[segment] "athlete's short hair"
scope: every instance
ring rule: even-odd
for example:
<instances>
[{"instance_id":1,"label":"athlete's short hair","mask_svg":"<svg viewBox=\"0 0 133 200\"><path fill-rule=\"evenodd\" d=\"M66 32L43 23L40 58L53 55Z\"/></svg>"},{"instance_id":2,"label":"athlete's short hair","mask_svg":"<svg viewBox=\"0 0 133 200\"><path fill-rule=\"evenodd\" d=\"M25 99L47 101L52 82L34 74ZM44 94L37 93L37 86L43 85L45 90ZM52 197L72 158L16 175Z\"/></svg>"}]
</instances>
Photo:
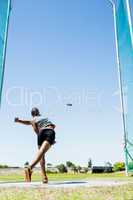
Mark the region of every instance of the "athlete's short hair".
<instances>
[{"instance_id":1,"label":"athlete's short hair","mask_svg":"<svg viewBox=\"0 0 133 200\"><path fill-rule=\"evenodd\" d=\"M31 114L33 116L39 116L40 114L40 112L38 108L34 107L33 109L32 107Z\"/></svg>"}]
</instances>

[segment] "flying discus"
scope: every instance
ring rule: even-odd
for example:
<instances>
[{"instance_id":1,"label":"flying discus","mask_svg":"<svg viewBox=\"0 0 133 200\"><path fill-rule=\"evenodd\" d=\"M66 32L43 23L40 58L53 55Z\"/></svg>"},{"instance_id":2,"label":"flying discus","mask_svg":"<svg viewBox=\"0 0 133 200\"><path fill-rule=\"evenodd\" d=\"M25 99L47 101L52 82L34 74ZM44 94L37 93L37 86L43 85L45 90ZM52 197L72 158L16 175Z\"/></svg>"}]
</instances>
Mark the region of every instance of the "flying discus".
<instances>
[{"instance_id":1,"label":"flying discus","mask_svg":"<svg viewBox=\"0 0 133 200\"><path fill-rule=\"evenodd\" d=\"M66 106L72 107L72 103L67 103Z\"/></svg>"}]
</instances>

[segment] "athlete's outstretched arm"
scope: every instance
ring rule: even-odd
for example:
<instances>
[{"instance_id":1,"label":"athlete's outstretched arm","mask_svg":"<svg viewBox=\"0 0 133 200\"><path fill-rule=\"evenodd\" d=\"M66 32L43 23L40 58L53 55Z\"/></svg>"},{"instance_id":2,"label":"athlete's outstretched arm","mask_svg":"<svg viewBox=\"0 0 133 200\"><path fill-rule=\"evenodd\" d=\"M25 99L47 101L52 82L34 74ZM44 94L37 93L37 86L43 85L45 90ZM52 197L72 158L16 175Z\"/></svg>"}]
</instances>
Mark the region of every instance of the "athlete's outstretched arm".
<instances>
[{"instance_id":1,"label":"athlete's outstretched arm","mask_svg":"<svg viewBox=\"0 0 133 200\"><path fill-rule=\"evenodd\" d=\"M32 125L32 122L28 120L20 120L19 118L15 118L15 120L14 120L16 123L20 123L26 125Z\"/></svg>"}]
</instances>

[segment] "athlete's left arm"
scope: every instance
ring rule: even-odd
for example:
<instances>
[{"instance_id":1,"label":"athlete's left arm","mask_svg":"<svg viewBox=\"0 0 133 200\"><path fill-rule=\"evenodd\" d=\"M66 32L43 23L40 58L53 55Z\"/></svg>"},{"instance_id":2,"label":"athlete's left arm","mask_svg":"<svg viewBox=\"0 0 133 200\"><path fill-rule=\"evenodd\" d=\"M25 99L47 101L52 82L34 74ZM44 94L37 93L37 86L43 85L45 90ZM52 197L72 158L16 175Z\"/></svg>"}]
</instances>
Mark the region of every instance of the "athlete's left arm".
<instances>
[{"instance_id":1,"label":"athlete's left arm","mask_svg":"<svg viewBox=\"0 0 133 200\"><path fill-rule=\"evenodd\" d=\"M14 120L16 123L20 123L26 125L32 125L31 121L27 120L22 120L18 118L14 118L16 119Z\"/></svg>"}]
</instances>

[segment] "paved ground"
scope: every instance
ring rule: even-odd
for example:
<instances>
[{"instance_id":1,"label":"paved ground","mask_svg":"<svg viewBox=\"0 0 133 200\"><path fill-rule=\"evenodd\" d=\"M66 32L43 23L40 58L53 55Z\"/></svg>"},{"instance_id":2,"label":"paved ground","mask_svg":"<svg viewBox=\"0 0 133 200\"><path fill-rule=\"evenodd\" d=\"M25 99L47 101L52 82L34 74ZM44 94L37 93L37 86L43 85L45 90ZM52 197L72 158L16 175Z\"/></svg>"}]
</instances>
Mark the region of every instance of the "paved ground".
<instances>
[{"instance_id":1,"label":"paved ground","mask_svg":"<svg viewBox=\"0 0 133 200\"><path fill-rule=\"evenodd\" d=\"M80 187L85 186L85 187L106 186L116 186L126 184L129 182L121 181L105 181L101 180L97 181L99 180L81 181L81 180L79 181L51 181L47 184L43 184L40 182L36 182L26 183L24 182L14 183L0 182L0 188L10 188L14 187L21 188L43 188L41 187L50 188L69 188Z\"/></svg>"}]
</instances>

